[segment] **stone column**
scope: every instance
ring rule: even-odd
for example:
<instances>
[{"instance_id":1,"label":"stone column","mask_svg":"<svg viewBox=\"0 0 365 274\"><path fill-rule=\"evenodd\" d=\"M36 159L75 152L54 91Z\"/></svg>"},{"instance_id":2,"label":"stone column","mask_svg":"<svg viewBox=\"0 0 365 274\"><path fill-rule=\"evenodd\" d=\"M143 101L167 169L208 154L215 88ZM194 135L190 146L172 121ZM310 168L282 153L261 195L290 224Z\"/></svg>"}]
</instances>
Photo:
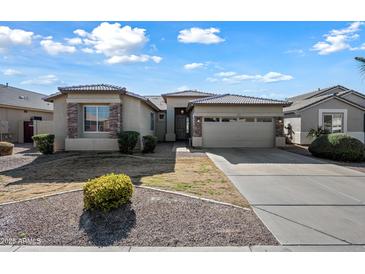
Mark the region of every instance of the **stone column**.
<instances>
[{"instance_id":1,"label":"stone column","mask_svg":"<svg viewBox=\"0 0 365 274\"><path fill-rule=\"evenodd\" d=\"M68 138L78 138L78 104L76 103L67 103L67 134Z\"/></svg>"},{"instance_id":2,"label":"stone column","mask_svg":"<svg viewBox=\"0 0 365 274\"><path fill-rule=\"evenodd\" d=\"M194 116L193 125L193 137L202 137L202 117L200 116Z\"/></svg>"},{"instance_id":3,"label":"stone column","mask_svg":"<svg viewBox=\"0 0 365 274\"><path fill-rule=\"evenodd\" d=\"M121 115L122 105L118 103L113 103L108 107L110 107L109 122L109 128L110 136L113 138L117 138L118 131L119 133L121 129L121 120L122 122Z\"/></svg>"},{"instance_id":4,"label":"stone column","mask_svg":"<svg viewBox=\"0 0 365 274\"><path fill-rule=\"evenodd\" d=\"M283 118L281 117L275 117L275 136L278 137L284 137L284 125Z\"/></svg>"}]
</instances>

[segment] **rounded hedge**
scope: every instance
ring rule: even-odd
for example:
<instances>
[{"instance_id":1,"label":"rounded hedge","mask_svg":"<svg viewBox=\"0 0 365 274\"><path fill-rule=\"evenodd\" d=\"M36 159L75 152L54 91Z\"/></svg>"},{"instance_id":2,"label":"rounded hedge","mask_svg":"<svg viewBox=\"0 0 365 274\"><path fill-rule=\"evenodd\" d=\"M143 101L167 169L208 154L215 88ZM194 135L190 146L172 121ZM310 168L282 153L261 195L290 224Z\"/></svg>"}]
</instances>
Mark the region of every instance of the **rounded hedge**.
<instances>
[{"instance_id":1,"label":"rounded hedge","mask_svg":"<svg viewBox=\"0 0 365 274\"><path fill-rule=\"evenodd\" d=\"M44 154L52 154L53 152L53 150L55 135L51 134L37 134L39 135L34 135L32 138L36 145L36 146L41 153Z\"/></svg>"},{"instance_id":2,"label":"rounded hedge","mask_svg":"<svg viewBox=\"0 0 365 274\"><path fill-rule=\"evenodd\" d=\"M118 139L119 149L121 153L132 154L135 147L136 147L139 137L140 134L138 132L134 131L124 131L118 133Z\"/></svg>"},{"instance_id":3,"label":"rounded hedge","mask_svg":"<svg viewBox=\"0 0 365 274\"><path fill-rule=\"evenodd\" d=\"M12 143L6 142L0 142L0 156L3 156L12 155L14 146Z\"/></svg>"},{"instance_id":4,"label":"rounded hedge","mask_svg":"<svg viewBox=\"0 0 365 274\"><path fill-rule=\"evenodd\" d=\"M157 144L157 137L150 135L145 135L147 136L143 136L143 153L153 153Z\"/></svg>"},{"instance_id":5,"label":"rounded hedge","mask_svg":"<svg viewBox=\"0 0 365 274\"><path fill-rule=\"evenodd\" d=\"M317 157L327 158L335 160L346 161L362 161L364 158L364 144L357 139L345 134L341 133L335 133L331 134L323 135L315 139L309 146L309 150L312 154Z\"/></svg>"},{"instance_id":6,"label":"rounded hedge","mask_svg":"<svg viewBox=\"0 0 365 274\"><path fill-rule=\"evenodd\" d=\"M130 177L125 174L118 174L110 173L112 174L107 174L100 177L89 180L86 184L83 189L84 193L84 205L85 209L99 209L105 211L109 211L112 209L117 208L129 202L132 196L133 192L133 185Z\"/></svg>"}]
</instances>

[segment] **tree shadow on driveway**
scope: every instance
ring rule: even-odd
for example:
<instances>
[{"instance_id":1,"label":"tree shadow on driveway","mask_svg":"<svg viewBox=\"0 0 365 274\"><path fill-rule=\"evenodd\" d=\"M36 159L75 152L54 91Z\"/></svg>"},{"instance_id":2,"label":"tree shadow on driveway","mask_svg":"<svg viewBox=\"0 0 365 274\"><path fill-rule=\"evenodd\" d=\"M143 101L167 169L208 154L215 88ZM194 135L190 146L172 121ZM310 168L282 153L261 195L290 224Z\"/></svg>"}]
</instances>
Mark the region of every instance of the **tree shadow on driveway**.
<instances>
[{"instance_id":1,"label":"tree shadow on driveway","mask_svg":"<svg viewBox=\"0 0 365 274\"><path fill-rule=\"evenodd\" d=\"M87 235L91 243L97 246L109 246L120 241L121 240L127 238L129 233L136 223L136 214L130 203L117 209L115 209L109 212L95 211L88 210L83 212L80 218L79 223L79 229L83 230Z\"/></svg>"}]
</instances>

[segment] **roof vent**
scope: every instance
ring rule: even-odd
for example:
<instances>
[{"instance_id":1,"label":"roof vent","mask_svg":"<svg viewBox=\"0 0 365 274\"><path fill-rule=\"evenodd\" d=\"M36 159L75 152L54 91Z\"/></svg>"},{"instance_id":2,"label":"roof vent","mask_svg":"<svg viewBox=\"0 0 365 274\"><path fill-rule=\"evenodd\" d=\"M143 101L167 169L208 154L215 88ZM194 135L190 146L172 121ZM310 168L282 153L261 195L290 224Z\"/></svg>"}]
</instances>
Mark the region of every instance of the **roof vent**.
<instances>
[{"instance_id":1,"label":"roof vent","mask_svg":"<svg viewBox=\"0 0 365 274\"><path fill-rule=\"evenodd\" d=\"M22 95L17 98L24 100L28 100L30 98L28 96L24 96Z\"/></svg>"}]
</instances>

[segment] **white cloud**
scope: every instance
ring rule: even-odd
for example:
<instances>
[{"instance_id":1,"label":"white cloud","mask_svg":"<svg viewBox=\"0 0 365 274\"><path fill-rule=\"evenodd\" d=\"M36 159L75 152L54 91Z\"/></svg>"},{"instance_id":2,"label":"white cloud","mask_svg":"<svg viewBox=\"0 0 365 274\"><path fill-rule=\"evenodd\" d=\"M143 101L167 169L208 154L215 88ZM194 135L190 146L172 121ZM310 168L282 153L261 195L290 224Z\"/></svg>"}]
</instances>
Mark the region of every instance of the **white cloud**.
<instances>
[{"instance_id":1,"label":"white cloud","mask_svg":"<svg viewBox=\"0 0 365 274\"><path fill-rule=\"evenodd\" d=\"M236 72L229 71L227 72L220 72L215 74L216 76L221 77L230 77L237 74Z\"/></svg>"},{"instance_id":2,"label":"white cloud","mask_svg":"<svg viewBox=\"0 0 365 274\"><path fill-rule=\"evenodd\" d=\"M294 79L294 77L290 75L286 75L281 73L275 72L270 72L262 76L260 76L258 80L262 82L268 83L282 81L286 81Z\"/></svg>"},{"instance_id":3,"label":"white cloud","mask_svg":"<svg viewBox=\"0 0 365 274\"><path fill-rule=\"evenodd\" d=\"M54 84L60 81L59 80L56 75L50 74L49 75L45 75L37 77L38 78L26 80L21 82L21 84L39 85L49 85Z\"/></svg>"},{"instance_id":4,"label":"white cloud","mask_svg":"<svg viewBox=\"0 0 365 274\"><path fill-rule=\"evenodd\" d=\"M363 22L354 22L346 28L338 30L335 29L324 35L326 41L321 41L316 43L312 48L313 51L317 51L321 55L327 55L336 52L348 49L352 49L352 48L349 42L358 38L360 36L356 33L360 30L361 25L363 25Z\"/></svg>"},{"instance_id":5,"label":"white cloud","mask_svg":"<svg viewBox=\"0 0 365 274\"><path fill-rule=\"evenodd\" d=\"M276 72L269 72L263 75L258 74L256 75L239 74L235 72L219 72L221 73L216 73L215 76L219 78L207 78L207 81L214 82L220 80L223 82L229 83L233 84L242 82L243 81L255 81L267 83L277 82L282 81L286 81L294 79L293 76L280 73Z\"/></svg>"},{"instance_id":6,"label":"white cloud","mask_svg":"<svg viewBox=\"0 0 365 274\"><path fill-rule=\"evenodd\" d=\"M156 63L159 63L162 59L162 58L158 56L140 55L119 55L117 56L113 56L107 59L106 62L109 64L128 63L144 62L151 61L151 60Z\"/></svg>"},{"instance_id":7,"label":"white cloud","mask_svg":"<svg viewBox=\"0 0 365 274\"><path fill-rule=\"evenodd\" d=\"M210 28L204 29L193 27L193 28L181 30L179 33L178 37L178 41L182 43L193 43L210 44L214 44L219 43L224 41L225 40L216 34L220 34L220 30L216 28Z\"/></svg>"},{"instance_id":8,"label":"white cloud","mask_svg":"<svg viewBox=\"0 0 365 274\"><path fill-rule=\"evenodd\" d=\"M89 54L96 52L91 48L83 48L80 50L86 53L90 53Z\"/></svg>"},{"instance_id":9,"label":"white cloud","mask_svg":"<svg viewBox=\"0 0 365 274\"><path fill-rule=\"evenodd\" d=\"M86 31L81 29L78 29L73 32L73 33L77 35L82 37L86 37L88 34Z\"/></svg>"},{"instance_id":10,"label":"white cloud","mask_svg":"<svg viewBox=\"0 0 365 274\"><path fill-rule=\"evenodd\" d=\"M12 29L6 26L0 26L0 51L4 51L9 47L15 45L30 45L32 41L32 38L34 34L33 32L30 32L19 29Z\"/></svg>"},{"instance_id":11,"label":"white cloud","mask_svg":"<svg viewBox=\"0 0 365 274\"><path fill-rule=\"evenodd\" d=\"M95 52L96 53L102 54L107 57L106 62L110 64L152 61L158 63L163 59L158 56L152 56L144 54L135 54L140 49L149 41L145 34L146 29L138 28L133 28L129 26L122 26L118 23L111 24L106 22L103 22L89 33L84 30L78 29L73 32L82 38L82 42L89 47L83 50L84 52L91 53Z\"/></svg>"},{"instance_id":12,"label":"white cloud","mask_svg":"<svg viewBox=\"0 0 365 274\"><path fill-rule=\"evenodd\" d=\"M73 46L71 46L65 45L59 42L56 42L51 39L45 39L40 42L40 44L47 53L51 55L56 55L62 53L72 53L76 52L76 48Z\"/></svg>"},{"instance_id":13,"label":"white cloud","mask_svg":"<svg viewBox=\"0 0 365 274\"><path fill-rule=\"evenodd\" d=\"M204 64L202 63L197 63L193 62L195 63L186 64L184 65L184 69L188 70L192 70L204 67Z\"/></svg>"},{"instance_id":14,"label":"white cloud","mask_svg":"<svg viewBox=\"0 0 365 274\"><path fill-rule=\"evenodd\" d=\"M301 56L305 56L305 51L302 49L291 49L286 51L285 52L285 53L290 54L295 54Z\"/></svg>"},{"instance_id":15,"label":"white cloud","mask_svg":"<svg viewBox=\"0 0 365 274\"><path fill-rule=\"evenodd\" d=\"M3 70L3 74L6 76L18 76L23 75L23 73L17 70L13 69L9 69L11 68Z\"/></svg>"},{"instance_id":16,"label":"white cloud","mask_svg":"<svg viewBox=\"0 0 365 274\"><path fill-rule=\"evenodd\" d=\"M73 45L78 45L82 44L82 39L78 37L73 37L75 38L65 38L65 40L66 40L68 44Z\"/></svg>"}]
</instances>

